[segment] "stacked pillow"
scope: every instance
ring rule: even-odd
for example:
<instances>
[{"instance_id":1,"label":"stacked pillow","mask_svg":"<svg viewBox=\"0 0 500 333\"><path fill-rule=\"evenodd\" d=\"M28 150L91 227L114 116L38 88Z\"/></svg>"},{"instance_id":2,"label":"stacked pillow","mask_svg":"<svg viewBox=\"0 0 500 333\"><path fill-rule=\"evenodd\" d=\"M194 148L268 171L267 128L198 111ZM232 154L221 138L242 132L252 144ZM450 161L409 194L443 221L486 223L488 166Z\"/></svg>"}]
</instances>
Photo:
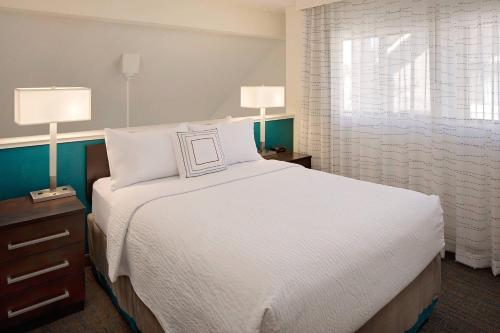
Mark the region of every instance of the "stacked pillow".
<instances>
[{"instance_id":1,"label":"stacked pillow","mask_svg":"<svg viewBox=\"0 0 500 333\"><path fill-rule=\"evenodd\" d=\"M177 127L172 129L161 129L157 128L138 132L130 132L122 130L105 129L105 139L111 177L111 188L114 190L143 181L179 175L175 155L174 148L171 138L171 133L178 131L183 131L187 130L187 124L182 124Z\"/></svg>"},{"instance_id":2,"label":"stacked pillow","mask_svg":"<svg viewBox=\"0 0 500 333\"><path fill-rule=\"evenodd\" d=\"M110 169L112 191L139 182L179 175L186 178L201 176L210 173L222 171L232 164L257 160L262 158L257 151L254 139L254 128L253 121L249 119L237 121L227 120L214 125L181 124L174 128L157 128L135 132L130 132L123 130L105 129L105 138Z\"/></svg>"},{"instance_id":3,"label":"stacked pillow","mask_svg":"<svg viewBox=\"0 0 500 333\"><path fill-rule=\"evenodd\" d=\"M215 128L219 131L222 146L225 153L228 165L261 159L260 155L257 151L254 136L254 125L253 120L249 119L239 120L233 120L229 118L225 121L214 125L205 125L189 124L189 129L192 131L197 131Z\"/></svg>"},{"instance_id":4,"label":"stacked pillow","mask_svg":"<svg viewBox=\"0 0 500 333\"><path fill-rule=\"evenodd\" d=\"M222 171L227 169L225 155L222 146L218 130L217 128L198 131L179 131L172 133L172 138L179 174L182 178L188 178L200 176L211 173Z\"/></svg>"}]
</instances>

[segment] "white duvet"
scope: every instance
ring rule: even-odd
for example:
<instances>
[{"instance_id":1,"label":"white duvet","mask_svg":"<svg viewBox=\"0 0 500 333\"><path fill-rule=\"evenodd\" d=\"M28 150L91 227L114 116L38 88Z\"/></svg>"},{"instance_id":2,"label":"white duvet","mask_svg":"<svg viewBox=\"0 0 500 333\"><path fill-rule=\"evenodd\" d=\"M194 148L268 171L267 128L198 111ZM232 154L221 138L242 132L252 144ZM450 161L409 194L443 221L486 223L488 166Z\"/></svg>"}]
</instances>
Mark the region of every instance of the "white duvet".
<instances>
[{"instance_id":1,"label":"white duvet","mask_svg":"<svg viewBox=\"0 0 500 333\"><path fill-rule=\"evenodd\" d=\"M114 191L107 234L109 271L112 282L121 274L128 275L137 294L152 311L166 332L352 332L359 328L403 289L422 271L444 246L442 209L438 197L360 181L320 172L283 162L261 160L232 166L226 171L191 179L168 178L163 180L140 184Z\"/></svg>"}]
</instances>

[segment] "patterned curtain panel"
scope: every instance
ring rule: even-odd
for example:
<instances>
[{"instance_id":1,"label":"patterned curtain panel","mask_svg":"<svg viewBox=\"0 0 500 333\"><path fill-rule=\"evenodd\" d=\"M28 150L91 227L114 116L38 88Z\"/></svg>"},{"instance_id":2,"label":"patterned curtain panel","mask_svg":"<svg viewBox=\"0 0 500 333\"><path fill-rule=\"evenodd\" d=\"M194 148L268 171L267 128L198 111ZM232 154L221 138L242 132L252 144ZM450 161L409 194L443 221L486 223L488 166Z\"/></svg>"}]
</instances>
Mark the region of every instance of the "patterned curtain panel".
<instances>
[{"instance_id":1,"label":"patterned curtain panel","mask_svg":"<svg viewBox=\"0 0 500 333\"><path fill-rule=\"evenodd\" d=\"M439 195L445 212L445 236L447 249L455 252L457 260L476 268L491 266L495 275L500 273L500 0L459 1L453 0L350 0L308 9L305 22L304 102L301 112L300 151L312 154L314 168L350 177Z\"/></svg>"}]
</instances>

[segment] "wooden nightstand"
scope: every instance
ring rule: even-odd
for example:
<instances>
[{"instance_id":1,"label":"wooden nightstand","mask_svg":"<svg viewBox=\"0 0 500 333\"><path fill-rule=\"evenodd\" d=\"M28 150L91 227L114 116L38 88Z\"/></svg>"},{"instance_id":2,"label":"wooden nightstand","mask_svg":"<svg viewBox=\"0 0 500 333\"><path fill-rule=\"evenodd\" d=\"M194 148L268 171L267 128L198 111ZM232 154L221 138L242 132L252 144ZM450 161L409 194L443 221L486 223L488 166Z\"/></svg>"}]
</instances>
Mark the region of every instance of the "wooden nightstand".
<instances>
[{"instance_id":1,"label":"wooden nightstand","mask_svg":"<svg viewBox=\"0 0 500 333\"><path fill-rule=\"evenodd\" d=\"M84 224L84 206L75 196L33 204L29 197L21 197L0 202L0 332L24 330L58 318L70 313L83 309L85 297L84 270Z\"/></svg>"},{"instance_id":2,"label":"wooden nightstand","mask_svg":"<svg viewBox=\"0 0 500 333\"><path fill-rule=\"evenodd\" d=\"M264 157L265 159L272 160L276 160L288 162L302 165L310 169L311 167L311 155L302 154L293 152L281 152L283 153L278 153L274 155L269 155Z\"/></svg>"}]
</instances>

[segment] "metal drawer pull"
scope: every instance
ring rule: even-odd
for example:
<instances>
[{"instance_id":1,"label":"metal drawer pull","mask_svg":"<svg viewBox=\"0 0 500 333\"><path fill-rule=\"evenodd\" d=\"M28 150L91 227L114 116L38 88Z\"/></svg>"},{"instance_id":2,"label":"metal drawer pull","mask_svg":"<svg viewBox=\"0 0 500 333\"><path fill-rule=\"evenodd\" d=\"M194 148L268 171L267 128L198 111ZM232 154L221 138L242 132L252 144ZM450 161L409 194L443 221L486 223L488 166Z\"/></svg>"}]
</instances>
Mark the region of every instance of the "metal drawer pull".
<instances>
[{"instance_id":1,"label":"metal drawer pull","mask_svg":"<svg viewBox=\"0 0 500 333\"><path fill-rule=\"evenodd\" d=\"M60 238L69 236L70 232L66 229L65 231L57 234L55 234L48 236L24 242L13 244L9 243L7 247L8 247L8 250L13 250L24 247L29 246L48 241Z\"/></svg>"},{"instance_id":2,"label":"metal drawer pull","mask_svg":"<svg viewBox=\"0 0 500 333\"><path fill-rule=\"evenodd\" d=\"M12 318L25 313L32 311L51 304L60 301L69 297L70 296L68 290L65 290L64 294L57 296L41 302L21 309L14 311L8 310L7 312L8 318Z\"/></svg>"},{"instance_id":3,"label":"metal drawer pull","mask_svg":"<svg viewBox=\"0 0 500 333\"><path fill-rule=\"evenodd\" d=\"M60 264L43 269L30 273L12 278L9 275L7 278L7 285L15 283L41 275L51 272L59 270L65 268L69 266L69 262L67 260L63 260L65 261Z\"/></svg>"}]
</instances>

